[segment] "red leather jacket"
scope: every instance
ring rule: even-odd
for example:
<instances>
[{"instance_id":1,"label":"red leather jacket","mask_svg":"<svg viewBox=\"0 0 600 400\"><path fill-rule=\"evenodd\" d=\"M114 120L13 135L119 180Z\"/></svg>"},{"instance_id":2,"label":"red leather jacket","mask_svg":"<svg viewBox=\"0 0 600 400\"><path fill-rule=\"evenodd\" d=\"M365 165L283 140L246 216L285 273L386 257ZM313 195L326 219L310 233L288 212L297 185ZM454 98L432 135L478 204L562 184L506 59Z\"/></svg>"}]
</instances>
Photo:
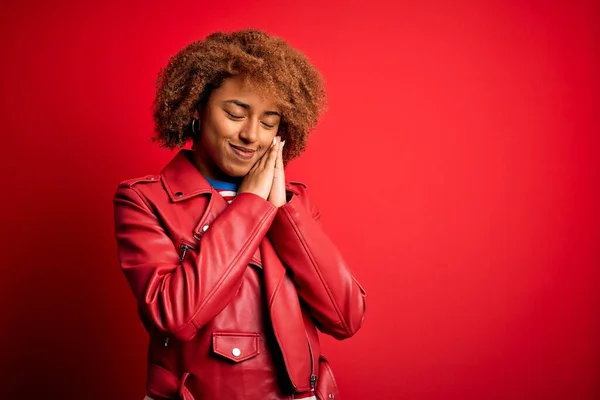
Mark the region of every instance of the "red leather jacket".
<instances>
[{"instance_id":1,"label":"red leather jacket","mask_svg":"<svg viewBox=\"0 0 600 400\"><path fill-rule=\"evenodd\" d=\"M137 300L141 319L150 335L148 358L147 395L155 399L290 399L292 394L316 389L318 398L338 398L334 379L326 360L321 357L317 329L338 339L350 338L360 327L364 318L366 293L351 274L339 252L320 226L318 213L309 202L304 184L290 182L286 186L289 201L280 208L252 193L240 193L229 205L208 183L188 158L189 150L181 150L159 175L151 175L122 182L114 196L115 229L120 265Z\"/></svg>"}]
</instances>

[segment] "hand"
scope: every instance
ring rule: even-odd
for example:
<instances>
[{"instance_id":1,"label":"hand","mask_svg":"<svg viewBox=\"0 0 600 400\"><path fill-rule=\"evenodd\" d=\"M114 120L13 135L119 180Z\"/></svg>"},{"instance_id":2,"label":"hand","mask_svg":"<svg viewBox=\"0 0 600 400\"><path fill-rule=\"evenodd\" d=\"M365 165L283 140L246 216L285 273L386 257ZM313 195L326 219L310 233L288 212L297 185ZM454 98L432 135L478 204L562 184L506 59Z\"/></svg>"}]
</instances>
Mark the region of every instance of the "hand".
<instances>
[{"instance_id":1,"label":"hand","mask_svg":"<svg viewBox=\"0 0 600 400\"><path fill-rule=\"evenodd\" d=\"M242 181L238 189L238 193L249 192L257 195L266 200L269 196L273 182L276 161L278 152L277 140L274 139L273 143L261 158L256 162Z\"/></svg>"},{"instance_id":2,"label":"hand","mask_svg":"<svg viewBox=\"0 0 600 400\"><path fill-rule=\"evenodd\" d=\"M280 207L286 203L285 178L284 166L283 162L283 158L282 154L285 141L281 142L281 138L279 136L278 142L277 156L275 166L273 181L268 199L271 203L277 207Z\"/></svg>"}]
</instances>

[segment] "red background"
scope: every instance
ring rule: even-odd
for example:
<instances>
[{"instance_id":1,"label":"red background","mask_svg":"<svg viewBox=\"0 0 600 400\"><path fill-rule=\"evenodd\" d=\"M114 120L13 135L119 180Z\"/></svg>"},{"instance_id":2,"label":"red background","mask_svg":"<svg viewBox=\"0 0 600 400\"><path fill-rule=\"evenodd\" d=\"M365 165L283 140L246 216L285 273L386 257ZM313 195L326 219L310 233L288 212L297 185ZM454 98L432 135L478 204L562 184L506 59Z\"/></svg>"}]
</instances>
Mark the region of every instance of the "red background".
<instances>
[{"instance_id":1,"label":"red background","mask_svg":"<svg viewBox=\"0 0 600 400\"><path fill-rule=\"evenodd\" d=\"M364 329L344 343L323 338L345 399L600 399L600 3L593 1L388 2L310 2L259 1L156 2L143 1L3 3L1 7L2 223L1 334L1 398L143 399L146 336L136 316L134 300L117 265L112 222L112 196L119 180L157 172L173 155L151 143L151 109L156 73L179 48L212 32L254 26L283 37L306 54L325 76L331 104L302 158L289 165L288 176L308 183L328 230L370 294Z\"/></svg>"}]
</instances>

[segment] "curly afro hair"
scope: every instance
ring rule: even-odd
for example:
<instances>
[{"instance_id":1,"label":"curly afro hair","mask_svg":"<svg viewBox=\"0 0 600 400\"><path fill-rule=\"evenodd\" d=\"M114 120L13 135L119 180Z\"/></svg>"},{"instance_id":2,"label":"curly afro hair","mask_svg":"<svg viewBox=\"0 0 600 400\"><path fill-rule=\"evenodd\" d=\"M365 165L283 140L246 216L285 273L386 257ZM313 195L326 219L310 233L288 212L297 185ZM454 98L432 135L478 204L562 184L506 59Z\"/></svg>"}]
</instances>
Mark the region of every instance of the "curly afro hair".
<instances>
[{"instance_id":1,"label":"curly afro hair","mask_svg":"<svg viewBox=\"0 0 600 400\"><path fill-rule=\"evenodd\" d=\"M156 83L157 92L154 104L155 138L162 146L171 149L182 147L195 136L190 127L194 110L207 102L212 90L219 87L228 76L243 75L263 94L274 97L283 112L278 134L286 141L283 158L288 161L300 155L305 149L309 133L316 125L326 106L326 94L321 74L300 51L293 48L282 39L255 29L247 29L229 33L216 32L199 41L190 44L170 59L166 68L162 69Z\"/></svg>"}]
</instances>

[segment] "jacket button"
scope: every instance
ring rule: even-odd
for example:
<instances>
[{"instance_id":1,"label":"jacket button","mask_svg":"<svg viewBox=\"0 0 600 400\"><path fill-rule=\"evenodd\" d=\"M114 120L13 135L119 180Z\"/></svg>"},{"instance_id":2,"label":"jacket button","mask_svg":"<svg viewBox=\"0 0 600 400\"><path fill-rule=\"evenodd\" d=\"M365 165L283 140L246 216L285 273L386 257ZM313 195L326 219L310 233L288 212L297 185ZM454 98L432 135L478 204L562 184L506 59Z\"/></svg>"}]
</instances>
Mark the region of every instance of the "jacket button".
<instances>
[{"instance_id":1,"label":"jacket button","mask_svg":"<svg viewBox=\"0 0 600 400\"><path fill-rule=\"evenodd\" d=\"M335 395L332 393L331 393L327 396L331 399L334 399Z\"/></svg>"},{"instance_id":2,"label":"jacket button","mask_svg":"<svg viewBox=\"0 0 600 400\"><path fill-rule=\"evenodd\" d=\"M206 226L205 224L202 228L202 231L205 232L208 230L209 226L208 223Z\"/></svg>"},{"instance_id":3,"label":"jacket button","mask_svg":"<svg viewBox=\"0 0 600 400\"><path fill-rule=\"evenodd\" d=\"M238 357L241 355L241 350L238 348L233 348L232 351L233 356Z\"/></svg>"},{"instance_id":4,"label":"jacket button","mask_svg":"<svg viewBox=\"0 0 600 400\"><path fill-rule=\"evenodd\" d=\"M176 192L175 195L176 197L180 197L183 196L183 192Z\"/></svg>"}]
</instances>

